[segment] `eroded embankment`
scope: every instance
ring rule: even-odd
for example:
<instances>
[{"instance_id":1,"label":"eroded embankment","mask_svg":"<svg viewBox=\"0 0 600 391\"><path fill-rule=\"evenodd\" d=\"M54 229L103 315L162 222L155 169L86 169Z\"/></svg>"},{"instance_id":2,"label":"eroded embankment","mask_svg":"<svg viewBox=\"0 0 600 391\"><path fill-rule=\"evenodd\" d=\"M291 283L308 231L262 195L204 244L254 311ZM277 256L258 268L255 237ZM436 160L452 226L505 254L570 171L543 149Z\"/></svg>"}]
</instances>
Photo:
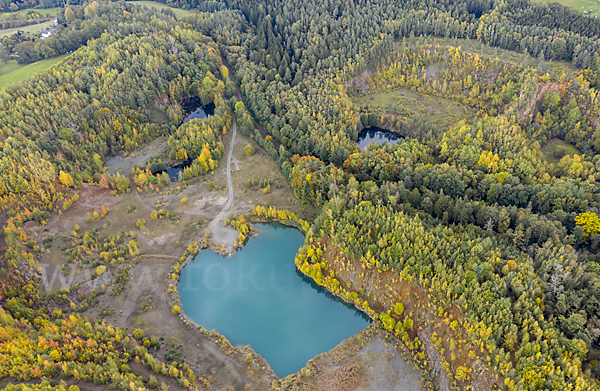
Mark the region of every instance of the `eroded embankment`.
<instances>
[{"instance_id":1,"label":"eroded embankment","mask_svg":"<svg viewBox=\"0 0 600 391\"><path fill-rule=\"evenodd\" d=\"M495 372L485 349L472 343L467 331L469 327L467 319L461 309L431 292L410 279L403 279L395 272L369 268L356 259L344 256L343 252L329 238L319 240L308 246L302 247L296 260L298 268L305 274L340 297L353 303L379 322L380 327L392 332L399 337L410 351L414 360L422 371L431 371L440 390L465 389L470 386L472 390L486 390L503 381Z\"/></svg>"}]
</instances>

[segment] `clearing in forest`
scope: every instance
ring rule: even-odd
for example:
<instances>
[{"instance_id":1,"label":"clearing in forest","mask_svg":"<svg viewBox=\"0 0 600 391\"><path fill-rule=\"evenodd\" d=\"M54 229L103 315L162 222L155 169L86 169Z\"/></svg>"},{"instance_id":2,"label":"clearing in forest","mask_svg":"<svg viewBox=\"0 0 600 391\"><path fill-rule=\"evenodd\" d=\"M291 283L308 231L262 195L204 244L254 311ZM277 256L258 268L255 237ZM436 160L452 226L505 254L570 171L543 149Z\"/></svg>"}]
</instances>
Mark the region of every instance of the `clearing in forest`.
<instances>
[{"instance_id":1,"label":"clearing in forest","mask_svg":"<svg viewBox=\"0 0 600 391\"><path fill-rule=\"evenodd\" d=\"M590 15L591 18L597 16L600 9L600 3L594 0L541 0L541 2L546 3L553 3L557 2L563 5L577 9L581 12L585 14Z\"/></svg>"},{"instance_id":2,"label":"clearing in forest","mask_svg":"<svg viewBox=\"0 0 600 391\"><path fill-rule=\"evenodd\" d=\"M425 43L431 44L435 43L441 47L455 46L454 47L460 46L463 51L467 53L474 54L486 59L497 58L502 62L514 64L521 63L523 66L536 68L540 73L553 72L559 73L564 71L566 75L570 78L578 71L570 62L563 61L541 60L530 55L487 45L475 40L467 39L439 38L435 38L421 38ZM402 47L402 41L400 38L397 42L398 48ZM409 39L406 39L406 43L409 44ZM416 42L419 38L414 38Z\"/></svg>"},{"instance_id":3,"label":"clearing in forest","mask_svg":"<svg viewBox=\"0 0 600 391\"><path fill-rule=\"evenodd\" d=\"M572 145L562 140L557 138L553 138L540 148L547 162L553 164L557 164L563 157L568 155L572 157L576 154L581 156L582 152Z\"/></svg>"},{"instance_id":4,"label":"clearing in forest","mask_svg":"<svg viewBox=\"0 0 600 391\"><path fill-rule=\"evenodd\" d=\"M223 235L212 230L207 236L208 225L222 210L227 201L230 185L234 195L233 201L226 214L249 214L253 205L271 205L279 209L287 209L306 219L314 219L317 210L297 201L274 160L251 140L238 132L233 144L230 167L230 184L228 180L227 155L221 157L218 167L212 173L183 182L175 182L161 188L146 186L141 194L135 189L114 197L108 189L88 185L78 191L79 199L59 216L53 216L44 227L36 222L28 222L26 228L37 233L44 250L39 261L46 277L42 283L45 289L53 291L66 284L81 282L80 290L86 293L105 284L106 293L96 298L97 305L89 307L84 313L88 317L105 319L109 323L131 329L142 327L148 335L165 338L155 356L170 362L183 360L218 389L224 389L229 385L240 390L247 384L252 384L255 389L267 389L271 379L271 371L262 360L254 358L251 367L247 361L248 349L228 353L217 333L204 333L184 325L170 310L167 277L172 271L173 266L191 242L212 236L211 241L222 245ZM139 156L146 160L161 148L164 138L133 151L135 158ZM118 161L113 158L110 165L127 174L135 162L128 159ZM152 211L161 210L170 211L170 218L152 219ZM222 137L226 150L231 150L233 132L229 131ZM94 282L83 282L97 271L99 264L107 267ZM256 152L249 156L244 149L250 143ZM131 257L128 248L137 249L142 252ZM237 238L237 231L220 223L222 229L232 230ZM172 384L171 390L181 391L181 387ZM0 222L6 217L6 212L0 215Z\"/></svg>"},{"instance_id":5,"label":"clearing in forest","mask_svg":"<svg viewBox=\"0 0 600 391\"><path fill-rule=\"evenodd\" d=\"M182 9L169 6L162 3L157 2L153 1L127 1L130 3L149 7L153 7L159 9L167 9L165 8L171 9L174 13L177 19L181 19L183 17L194 14L193 12Z\"/></svg>"},{"instance_id":6,"label":"clearing in forest","mask_svg":"<svg viewBox=\"0 0 600 391\"><path fill-rule=\"evenodd\" d=\"M404 89L397 89L390 91L351 97L353 103L359 106L368 106L386 113L398 116L405 120L409 120L413 116L418 114L425 115L430 122L440 128L446 128L462 120L473 116L474 111L465 107L459 103L445 98L423 95Z\"/></svg>"}]
</instances>

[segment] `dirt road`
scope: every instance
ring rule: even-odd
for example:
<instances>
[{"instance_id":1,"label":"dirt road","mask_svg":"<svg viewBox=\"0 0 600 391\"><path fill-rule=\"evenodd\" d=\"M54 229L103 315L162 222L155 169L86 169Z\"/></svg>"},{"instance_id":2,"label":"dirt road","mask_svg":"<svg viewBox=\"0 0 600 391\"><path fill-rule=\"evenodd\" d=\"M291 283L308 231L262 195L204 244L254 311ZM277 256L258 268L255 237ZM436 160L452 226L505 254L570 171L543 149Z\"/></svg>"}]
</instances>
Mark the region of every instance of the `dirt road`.
<instances>
[{"instance_id":1,"label":"dirt road","mask_svg":"<svg viewBox=\"0 0 600 391\"><path fill-rule=\"evenodd\" d=\"M237 132L237 125L235 119L233 119L232 132L232 139L230 145L228 156L227 165L227 173L226 171L229 192L228 201L221 213L224 214L229 207L233 201L233 197L234 197L232 181L231 172L231 165L232 155L235 143L235 140Z\"/></svg>"},{"instance_id":2,"label":"dirt road","mask_svg":"<svg viewBox=\"0 0 600 391\"><path fill-rule=\"evenodd\" d=\"M232 136L229 147L226 171L228 190L228 198L227 202L222 209L208 225L208 229L213 235L213 242L230 246L234 243L238 236L237 231L229 227L224 227L223 222L226 214L234 199L234 192L231 173L231 161L237 133L237 125L234 117L232 125Z\"/></svg>"}]
</instances>

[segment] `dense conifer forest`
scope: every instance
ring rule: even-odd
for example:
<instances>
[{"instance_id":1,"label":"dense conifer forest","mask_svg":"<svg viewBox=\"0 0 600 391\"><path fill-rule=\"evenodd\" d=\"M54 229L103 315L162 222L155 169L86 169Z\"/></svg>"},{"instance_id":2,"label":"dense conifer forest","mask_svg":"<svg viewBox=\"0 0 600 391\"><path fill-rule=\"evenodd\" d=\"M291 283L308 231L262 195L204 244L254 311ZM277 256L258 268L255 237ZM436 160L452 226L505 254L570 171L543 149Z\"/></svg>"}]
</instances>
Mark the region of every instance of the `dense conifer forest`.
<instances>
[{"instance_id":1,"label":"dense conifer forest","mask_svg":"<svg viewBox=\"0 0 600 391\"><path fill-rule=\"evenodd\" d=\"M24 63L74 52L58 64L0 92L0 208L5 220L1 240L0 376L18 380L9 389L73 390L63 379L76 379L125 390L156 388L156 381L130 373L134 361L186 388L204 389L206 383L189 366L161 363L148 353L158 341L79 315L90 303L73 304L66 294L42 291L35 266L42 249L27 225L32 220L42 225L78 201L77 190L89 185L110 189L114 196L151 185L168 186L168 178L138 167L127 173L110 174L103 168L107 159L123 151L131 153L161 136L168 140L169 160L192 162L185 172L185 180L209 174L223 163L223 135L236 123L241 133L255 141L275 161L300 202L319 209L316 220L302 223L307 241L295 260L301 272L367 311L380 327L392 332L412 350L419 365L432 372L436 362L447 376L446 389L474 389L479 365L494 375L482 389L529 390L591 390L600 389L600 137L600 21L565 6L521 0L426 1L422 0L172 0L165 4L196 12L178 20L172 11L147 8L127 1L68 2L58 13L62 32L45 40L22 36L3 38L1 47ZM427 113L402 115L375 105L357 105L352 98L400 90L441 98L461 105L473 114L458 122L440 126L429 120ZM134 236L124 235L102 241L92 235L82 238L74 232L83 253L103 244L107 252L93 267L110 267L138 255ZM396 144L372 144L365 151L357 148L358 133L372 125L391 130L403 138ZM192 96L215 105L215 114L204 120L184 124L183 101ZM44 0L14 1L0 1L0 11L48 6ZM375 275L384 286L339 283L348 274L360 278ZM403 299L393 287L396 280L411 283L415 294ZM253 214L284 220L296 220L284 213L257 208ZM421 330L446 324L448 334L424 337ZM439 356L434 363L428 343L433 343ZM70 262L87 262L73 254ZM561 145L548 153L547 145Z\"/></svg>"}]
</instances>

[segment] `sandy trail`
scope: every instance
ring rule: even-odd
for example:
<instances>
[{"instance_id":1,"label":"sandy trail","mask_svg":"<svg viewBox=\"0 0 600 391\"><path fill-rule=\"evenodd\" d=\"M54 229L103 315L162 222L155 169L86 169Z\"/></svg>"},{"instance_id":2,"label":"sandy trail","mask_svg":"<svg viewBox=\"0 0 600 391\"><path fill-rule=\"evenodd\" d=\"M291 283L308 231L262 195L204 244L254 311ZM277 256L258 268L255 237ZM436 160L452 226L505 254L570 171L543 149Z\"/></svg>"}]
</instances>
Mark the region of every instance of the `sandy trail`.
<instances>
[{"instance_id":1,"label":"sandy trail","mask_svg":"<svg viewBox=\"0 0 600 391\"><path fill-rule=\"evenodd\" d=\"M233 129L232 138L230 145L227 163L227 178L229 193L228 197L228 201L221 213L217 217L224 213L229 207L233 201L234 196L233 189L231 173L231 163L233 151L235 143L235 140L237 132L237 126L235 120L233 120L233 124L232 129Z\"/></svg>"},{"instance_id":2,"label":"sandy trail","mask_svg":"<svg viewBox=\"0 0 600 391\"><path fill-rule=\"evenodd\" d=\"M231 164L234 146L237 133L237 125L235 119L233 119L232 128L232 138L230 142L229 150L227 160L226 172L228 188L228 198L227 202L222 209L208 225L208 229L213 235L213 241L220 244L233 245L238 236L238 232L229 227L224 227L223 222L226 214L234 199L234 192L231 174Z\"/></svg>"}]
</instances>

